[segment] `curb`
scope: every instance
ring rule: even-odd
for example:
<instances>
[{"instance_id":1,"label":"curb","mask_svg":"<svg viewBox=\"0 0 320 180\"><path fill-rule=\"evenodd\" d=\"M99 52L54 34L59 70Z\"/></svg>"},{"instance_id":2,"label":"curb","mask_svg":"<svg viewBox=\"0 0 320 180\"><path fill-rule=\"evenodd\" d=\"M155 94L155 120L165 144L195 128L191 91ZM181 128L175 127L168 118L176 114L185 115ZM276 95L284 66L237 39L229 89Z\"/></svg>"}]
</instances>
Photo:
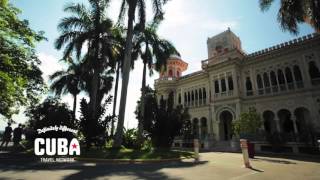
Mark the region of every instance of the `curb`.
<instances>
[{"instance_id":1,"label":"curb","mask_svg":"<svg viewBox=\"0 0 320 180\"><path fill-rule=\"evenodd\" d=\"M151 159L147 160L137 159L110 159L92 158L87 158L77 157L73 159L77 160L75 161L88 162L95 162L108 163L112 163L119 164L117 163L126 164L139 164L154 163L171 162L179 162L185 159L192 159L192 157L188 158L190 157L175 158L169 159Z\"/></svg>"}]
</instances>

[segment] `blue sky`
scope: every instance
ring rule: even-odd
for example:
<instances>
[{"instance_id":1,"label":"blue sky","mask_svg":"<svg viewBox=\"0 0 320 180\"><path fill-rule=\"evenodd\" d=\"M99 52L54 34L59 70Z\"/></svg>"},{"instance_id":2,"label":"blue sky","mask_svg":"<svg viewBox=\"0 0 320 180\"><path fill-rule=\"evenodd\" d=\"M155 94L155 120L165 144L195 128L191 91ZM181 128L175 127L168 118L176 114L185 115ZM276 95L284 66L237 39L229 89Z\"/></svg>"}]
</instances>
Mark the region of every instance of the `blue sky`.
<instances>
[{"instance_id":1,"label":"blue sky","mask_svg":"<svg viewBox=\"0 0 320 180\"><path fill-rule=\"evenodd\" d=\"M211 37L225 30L229 27L236 35L240 37L244 51L249 53L263 49L282 42L287 41L296 37L287 32L282 31L277 21L277 10L279 6L279 0L273 5L269 11L262 13L259 8L258 0L248 0L244 1L234 0L171 0L165 7L166 13L165 18L158 31L161 37L168 39L176 46L185 61L189 63L189 67L186 74L200 69L201 60L207 59L207 52L206 41L208 37ZM31 27L36 30L43 30L48 40L42 42L37 45L37 53L42 62L41 68L44 72L44 77L47 81L47 76L57 70L64 67L58 63L62 53L54 49L53 43L59 34L57 27L59 20L67 15L63 11L64 5L69 2L87 2L84 0L47 0L43 1L37 0L10 0L13 4L23 11L20 17L29 20ZM140 95L139 91L141 84L142 68L141 64L137 64L136 68L131 74L128 94L126 118L126 126L132 127L136 126L136 122L134 113L136 102ZM108 13L112 19L116 20L120 4L120 0L111 0ZM313 29L306 25L301 25L299 37L313 32ZM148 77L148 84L153 85L154 79L158 78L157 73L153 77ZM14 120L23 121L24 117L21 114L14 117ZM71 96L67 96L62 99L71 105ZM151 17L151 9L149 5L147 15ZM0 129L3 129L4 124L1 120L0 125Z\"/></svg>"}]
</instances>

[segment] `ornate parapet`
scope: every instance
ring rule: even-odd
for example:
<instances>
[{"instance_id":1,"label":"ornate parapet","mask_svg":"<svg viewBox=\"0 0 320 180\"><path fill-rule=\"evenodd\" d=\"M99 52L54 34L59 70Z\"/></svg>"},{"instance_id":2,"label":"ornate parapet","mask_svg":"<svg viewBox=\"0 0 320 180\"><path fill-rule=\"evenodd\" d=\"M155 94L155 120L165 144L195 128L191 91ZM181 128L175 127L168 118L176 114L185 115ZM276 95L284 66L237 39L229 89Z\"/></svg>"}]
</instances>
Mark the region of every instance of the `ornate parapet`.
<instances>
[{"instance_id":1,"label":"ornate parapet","mask_svg":"<svg viewBox=\"0 0 320 180\"><path fill-rule=\"evenodd\" d=\"M305 41L314 39L315 38L320 37L320 33L312 33L314 34L309 34L305 36L304 36L291 40L290 41L279 44L276 45L259 51L252 53L248 55L246 56L248 57L254 57L263 55L271 52L277 50L294 45L305 42Z\"/></svg>"}]
</instances>

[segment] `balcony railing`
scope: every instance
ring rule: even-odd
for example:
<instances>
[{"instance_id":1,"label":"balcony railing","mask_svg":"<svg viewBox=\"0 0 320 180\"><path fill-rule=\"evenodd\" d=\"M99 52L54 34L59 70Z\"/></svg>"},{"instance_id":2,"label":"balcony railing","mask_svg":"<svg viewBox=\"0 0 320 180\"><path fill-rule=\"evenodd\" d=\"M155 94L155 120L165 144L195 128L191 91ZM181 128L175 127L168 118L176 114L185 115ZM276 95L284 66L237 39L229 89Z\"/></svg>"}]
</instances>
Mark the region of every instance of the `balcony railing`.
<instances>
[{"instance_id":1,"label":"balcony railing","mask_svg":"<svg viewBox=\"0 0 320 180\"><path fill-rule=\"evenodd\" d=\"M178 79L174 77L163 77L165 78L160 78L156 80L155 79L155 83L158 83L162 81L174 81Z\"/></svg>"},{"instance_id":2,"label":"balcony railing","mask_svg":"<svg viewBox=\"0 0 320 180\"><path fill-rule=\"evenodd\" d=\"M233 90L229 90L231 91L220 92L222 93L216 93L214 94L214 98L217 99L227 97L232 97L234 94Z\"/></svg>"}]
</instances>

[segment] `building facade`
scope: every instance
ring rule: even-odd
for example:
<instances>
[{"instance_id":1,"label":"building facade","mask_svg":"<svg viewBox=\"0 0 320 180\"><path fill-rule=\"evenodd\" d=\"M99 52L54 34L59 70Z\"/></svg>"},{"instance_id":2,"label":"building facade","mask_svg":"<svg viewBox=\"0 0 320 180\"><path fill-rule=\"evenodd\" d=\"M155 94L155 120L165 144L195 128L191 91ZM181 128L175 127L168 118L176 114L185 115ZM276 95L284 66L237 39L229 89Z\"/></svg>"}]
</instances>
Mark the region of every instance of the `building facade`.
<instances>
[{"instance_id":1,"label":"building facade","mask_svg":"<svg viewBox=\"0 0 320 180\"><path fill-rule=\"evenodd\" d=\"M250 54L246 54L242 49L240 39L229 29L207 40L208 54L208 59L202 61L202 70L197 72L182 76L182 72L187 69L187 65L181 58L173 56L169 59L166 70L161 73L159 79L154 83L158 98L167 98L169 93L174 93L175 104L188 107L195 133L208 148L212 147L215 143L230 141L232 137L231 123L239 118L240 113L246 111L253 106L261 116L263 123L262 131L270 134L276 132L291 135L298 135L308 131L320 133L320 34L312 34Z\"/></svg>"}]
</instances>

